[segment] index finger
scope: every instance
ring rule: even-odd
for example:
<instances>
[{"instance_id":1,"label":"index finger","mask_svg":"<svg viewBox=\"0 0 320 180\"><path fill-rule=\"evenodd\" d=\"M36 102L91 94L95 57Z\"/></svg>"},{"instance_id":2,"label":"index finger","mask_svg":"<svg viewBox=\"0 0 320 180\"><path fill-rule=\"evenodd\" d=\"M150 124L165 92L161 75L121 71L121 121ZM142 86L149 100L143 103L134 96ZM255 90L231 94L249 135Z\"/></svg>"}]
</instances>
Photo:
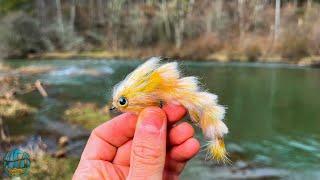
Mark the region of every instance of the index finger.
<instances>
[{"instance_id":1,"label":"index finger","mask_svg":"<svg viewBox=\"0 0 320 180\"><path fill-rule=\"evenodd\" d=\"M117 148L124 144L133 138L136 126L137 118L136 114L128 113L124 113L104 123L93 130L89 138L86 146L84 150L82 155L82 159L101 160L112 161L116 153Z\"/></svg>"},{"instance_id":2,"label":"index finger","mask_svg":"<svg viewBox=\"0 0 320 180\"><path fill-rule=\"evenodd\" d=\"M119 147L125 143L129 140L133 138L136 126L137 121L137 117L135 114L131 113L124 113L106 122L94 129L92 133L96 135L105 141L112 145L116 147Z\"/></svg>"}]
</instances>

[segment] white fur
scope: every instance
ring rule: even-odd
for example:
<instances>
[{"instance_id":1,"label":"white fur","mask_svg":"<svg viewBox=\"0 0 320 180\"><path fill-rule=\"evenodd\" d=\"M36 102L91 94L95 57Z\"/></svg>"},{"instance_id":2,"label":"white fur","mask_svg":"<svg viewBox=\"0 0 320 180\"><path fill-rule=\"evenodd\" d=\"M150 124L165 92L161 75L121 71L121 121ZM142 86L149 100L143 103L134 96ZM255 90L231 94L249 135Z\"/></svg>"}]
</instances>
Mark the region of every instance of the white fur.
<instances>
[{"instance_id":1,"label":"white fur","mask_svg":"<svg viewBox=\"0 0 320 180\"><path fill-rule=\"evenodd\" d=\"M156 71L158 71L161 75L163 78L170 79L178 79L180 77L180 73L178 69L178 65L177 62L169 62L171 63L167 63L160 66Z\"/></svg>"},{"instance_id":2,"label":"white fur","mask_svg":"<svg viewBox=\"0 0 320 180\"><path fill-rule=\"evenodd\" d=\"M186 88L191 91L198 91L200 90L198 85L199 83L197 78L193 76L188 76L190 77L184 77L179 80L179 84L182 88Z\"/></svg>"},{"instance_id":3,"label":"white fur","mask_svg":"<svg viewBox=\"0 0 320 180\"><path fill-rule=\"evenodd\" d=\"M205 136L209 139L215 140L213 139L216 137L223 137L223 135L228 133L228 129L225 124L221 121L217 121L214 125L211 125L207 127L204 131L205 132Z\"/></svg>"}]
</instances>

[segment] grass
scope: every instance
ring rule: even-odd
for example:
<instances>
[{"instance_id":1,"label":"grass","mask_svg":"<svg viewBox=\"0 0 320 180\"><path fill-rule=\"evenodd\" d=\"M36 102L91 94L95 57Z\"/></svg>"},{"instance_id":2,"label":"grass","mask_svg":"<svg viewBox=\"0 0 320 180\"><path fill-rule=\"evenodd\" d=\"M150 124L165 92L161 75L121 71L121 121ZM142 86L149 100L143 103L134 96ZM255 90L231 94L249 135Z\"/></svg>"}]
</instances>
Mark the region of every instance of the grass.
<instances>
[{"instance_id":1,"label":"grass","mask_svg":"<svg viewBox=\"0 0 320 180\"><path fill-rule=\"evenodd\" d=\"M110 117L109 112L107 107L99 108L96 104L92 103L76 103L69 108L64 112L63 119L64 119L68 122L81 125L85 128L89 130L93 129L104 122L110 119Z\"/></svg>"},{"instance_id":2,"label":"grass","mask_svg":"<svg viewBox=\"0 0 320 180\"><path fill-rule=\"evenodd\" d=\"M32 107L17 100L11 99L0 99L0 116L10 119L15 119L19 117L22 117L26 115L33 114L36 110L36 109Z\"/></svg>"},{"instance_id":3,"label":"grass","mask_svg":"<svg viewBox=\"0 0 320 180\"><path fill-rule=\"evenodd\" d=\"M78 164L79 160L79 158L74 158L70 157L66 158L59 158L61 159L51 157L51 156L46 155L44 156L36 159L32 161L31 160L31 165L29 173L26 177L22 178L23 179L72 179L72 176Z\"/></svg>"}]
</instances>

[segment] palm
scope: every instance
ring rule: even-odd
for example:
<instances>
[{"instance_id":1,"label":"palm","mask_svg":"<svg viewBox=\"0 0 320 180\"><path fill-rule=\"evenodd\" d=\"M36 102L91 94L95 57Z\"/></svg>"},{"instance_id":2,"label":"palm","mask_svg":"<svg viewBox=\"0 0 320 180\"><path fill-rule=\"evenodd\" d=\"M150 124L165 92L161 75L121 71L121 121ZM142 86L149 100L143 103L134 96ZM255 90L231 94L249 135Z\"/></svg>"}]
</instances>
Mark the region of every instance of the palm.
<instances>
[{"instance_id":1,"label":"palm","mask_svg":"<svg viewBox=\"0 0 320 180\"><path fill-rule=\"evenodd\" d=\"M92 132L82 156L76 172L74 176L75 179L85 179L90 173L90 179L96 177L96 178L113 179L124 179L128 176L130 169L130 162L133 138L137 119L134 115L125 113L102 125L97 128ZM164 179L177 179L182 171L187 161L197 153L199 149L199 142L193 138L194 131L191 125L185 122L182 123L173 127L172 125L183 117L185 113L185 108L176 109L172 112L172 107L168 105L169 106L163 108L167 115L168 124L167 139L167 144L166 159L163 174ZM149 174L153 172L145 172Z\"/></svg>"}]
</instances>

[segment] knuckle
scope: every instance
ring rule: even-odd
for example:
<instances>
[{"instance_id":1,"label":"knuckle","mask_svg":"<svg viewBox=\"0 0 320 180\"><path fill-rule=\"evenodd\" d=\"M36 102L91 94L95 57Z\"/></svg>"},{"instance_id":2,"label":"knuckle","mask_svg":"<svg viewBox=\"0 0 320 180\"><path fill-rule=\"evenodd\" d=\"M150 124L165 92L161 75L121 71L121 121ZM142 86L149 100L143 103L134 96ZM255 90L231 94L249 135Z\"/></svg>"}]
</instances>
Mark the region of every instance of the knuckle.
<instances>
[{"instance_id":1,"label":"knuckle","mask_svg":"<svg viewBox=\"0 0 320 180\"><path fill-rule=\"evenodd\" d=\"M162 152L159 146L154 145L140 144L136 144L134 148L133 149L133 155L137 158L135 159L142 162L140 163L151 164L158 164L158 162L161 158L162 154Z\"/></svg>"}]
</instances>

